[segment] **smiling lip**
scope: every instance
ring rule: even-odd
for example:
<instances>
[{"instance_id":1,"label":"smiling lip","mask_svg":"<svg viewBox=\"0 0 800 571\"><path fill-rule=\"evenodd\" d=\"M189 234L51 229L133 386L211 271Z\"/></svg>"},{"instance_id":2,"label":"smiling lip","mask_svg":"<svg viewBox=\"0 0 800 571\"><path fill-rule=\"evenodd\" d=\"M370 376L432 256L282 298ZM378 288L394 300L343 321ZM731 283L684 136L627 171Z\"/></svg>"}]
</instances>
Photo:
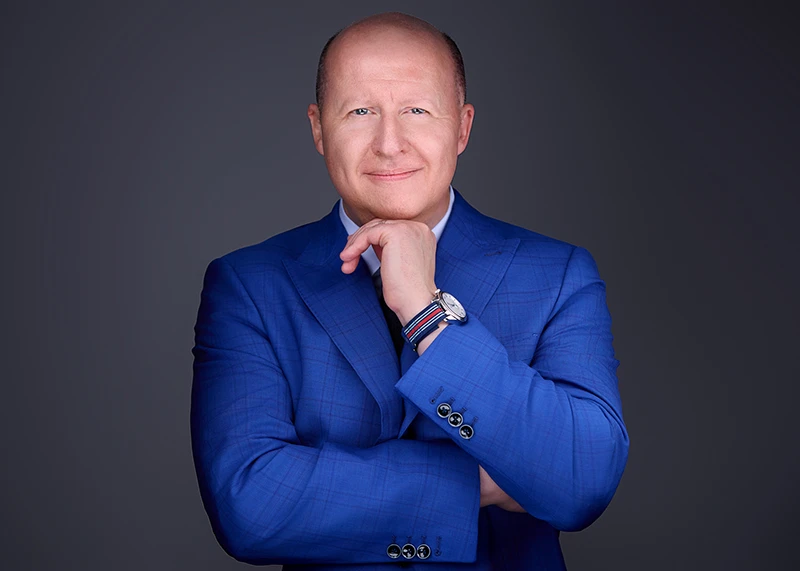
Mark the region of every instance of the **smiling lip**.
<instances>
[{"instance_id":1,"label":"smiling lip","mask_svg":"<svg viewBox=\"0 0 800 571\"><path fill-rule=\"evenodd\" d=\"M402 180L411 176L415 173L421 169L414 169L412 170L408 170L377 172L372 172L366 173L370 176L378 180L389 181Z\"/></svg>"}]
</instances>

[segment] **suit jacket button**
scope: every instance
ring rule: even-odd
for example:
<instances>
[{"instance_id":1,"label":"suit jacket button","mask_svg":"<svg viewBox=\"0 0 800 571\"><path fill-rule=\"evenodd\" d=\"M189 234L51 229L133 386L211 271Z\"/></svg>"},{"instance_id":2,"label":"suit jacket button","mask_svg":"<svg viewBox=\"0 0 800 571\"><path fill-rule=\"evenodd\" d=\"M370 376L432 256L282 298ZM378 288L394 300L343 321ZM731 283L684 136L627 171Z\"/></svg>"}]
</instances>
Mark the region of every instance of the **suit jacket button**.
<instances>
[{"instance_id":1,"label":"suit jacket button","mask_svg":"<svg viewBox=\"0 0 800 571\"><path fill-rule=\"evenodd\" d=\"M459 429L459 433L461 437L468 440L473 437L474 431L470 425L465 424Z\"/></svg>"},{"instance_id":2,"label":"suit jacket button","mask_svg":"<svg viewBox=\"0 0 800 571\"><path fill-rule=\"evenodd\" d=\"M437 408L437 413L439 417L443 418L447 418L450 413L452 409L451 405L447 403L440 403Z\"/></svg>"},{"instance_id":3,"label":"suit jacket button","mask_svg":"<svg viewBox=\"0 0 800 571\"><path fill-rule=\"evenodd\" d=\"M448 422L452 427L456 428L460 426L463 422L463 418L461 414L457 412L453 412L455 413L450 414L448 418Z\"/></svg>"},{"instance_id":4,"label":"suit jacket button","mask_svg":"<svg viewBox=\"0 0 800 571\"><path fill-rule=\"evenodd\" d=\"M386 551L388 556L393 559L397 559L401 553L401 547L397 544L393 543L388 546Z\"/></svg>"},{"instance_id":5,"label":"suit jacket button","mask_svg":"<svg viewBox=\"0 0 800 571\"><path fill-rule=\"evenodd\" d=\"M416 549L414 545L407 543L402 548L402 555L407 559L412 559L416 554Z\"/></svg>"},{"instance_id":6,"label":"suit jacket button","mask_svg":"<svg viewBox=\"0 0 800 571\"><path fill-rule=\"evenodd\" d=\"M425 543L418 545L416 553L419 558L424 560L430 557L431 551L430 547Z\"/></svg>"}]
</instances>

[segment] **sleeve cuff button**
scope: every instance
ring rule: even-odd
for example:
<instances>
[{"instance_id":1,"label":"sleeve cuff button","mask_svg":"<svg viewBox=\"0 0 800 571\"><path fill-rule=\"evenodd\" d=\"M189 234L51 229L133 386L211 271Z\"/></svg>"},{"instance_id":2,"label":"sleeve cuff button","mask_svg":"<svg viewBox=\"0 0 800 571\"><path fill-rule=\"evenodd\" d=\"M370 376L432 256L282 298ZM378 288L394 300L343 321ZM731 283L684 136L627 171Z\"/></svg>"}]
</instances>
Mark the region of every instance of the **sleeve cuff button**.
<instances>
[{"instance_id":1,"label":"sleeve cuff button","mask_svg":"<svg viewBox=\"0 0 800 571\"><path fill-rule=\"evenodd\" d=\"M404 558L408 559L412 559L416 554L416 549L414 545L407 543L402 548L402 554Z\"/></svg>"}]
</instances>

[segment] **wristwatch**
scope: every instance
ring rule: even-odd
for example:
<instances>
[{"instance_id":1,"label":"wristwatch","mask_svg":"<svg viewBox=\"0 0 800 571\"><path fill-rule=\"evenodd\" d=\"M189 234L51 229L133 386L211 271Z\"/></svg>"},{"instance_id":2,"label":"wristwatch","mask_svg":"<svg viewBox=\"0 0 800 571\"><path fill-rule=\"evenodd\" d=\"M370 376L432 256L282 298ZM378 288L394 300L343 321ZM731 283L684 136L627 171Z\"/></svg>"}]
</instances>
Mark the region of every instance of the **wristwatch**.
<instances>
[{"instance_id":1,"label":"wristwatch","mask_svg":"<svg viewBox=\"0 0 800 571\"><path fill-rule=\"evenodd\" d=\"M467 314L460 302L451 294L438 289L434 293L431 303L410 320L402 330L403 336L412 346L415 352L419 343L428 335L437 329L439 323L444 320L450 323L464 324L467 320Z\"/></svg>"}]
</instances>

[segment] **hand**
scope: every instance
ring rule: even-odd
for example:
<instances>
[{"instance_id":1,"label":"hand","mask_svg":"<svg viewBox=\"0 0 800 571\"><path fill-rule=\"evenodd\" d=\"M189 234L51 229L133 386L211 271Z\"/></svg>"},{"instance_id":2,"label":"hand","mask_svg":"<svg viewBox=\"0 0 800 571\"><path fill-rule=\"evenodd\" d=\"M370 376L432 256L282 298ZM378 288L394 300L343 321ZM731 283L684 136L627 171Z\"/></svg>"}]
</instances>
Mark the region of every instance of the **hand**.
<instances>
[{"instance_id":1,"label":"hand","mask_svg":"<svg viewBox=\"0 0 800 571\"><path fill-rule=\"evenodd\" d=\"M436 246L436 238L428 226L420 221L373 219L362 226L348 238L346 245L340 254L343 272L349 274L356 269L361 255L371 244L381 263L381 275L384 299L388 307L393 310L404 325L430 303L436 288L434 281Z\"/></svg>"},{"instance_id":2,"label":"hand","mask_svg":"<svg viewBox=\"0 0 800 571\"><path fill-rule=\"evenodd\" d=\"M480 495L481 493L480 507L491 505L495 505L507 511L525 513L525 509L522 507L499 487L482 467L483 466L479 466L480 482Z\"/></svg>"}]
</instances>

